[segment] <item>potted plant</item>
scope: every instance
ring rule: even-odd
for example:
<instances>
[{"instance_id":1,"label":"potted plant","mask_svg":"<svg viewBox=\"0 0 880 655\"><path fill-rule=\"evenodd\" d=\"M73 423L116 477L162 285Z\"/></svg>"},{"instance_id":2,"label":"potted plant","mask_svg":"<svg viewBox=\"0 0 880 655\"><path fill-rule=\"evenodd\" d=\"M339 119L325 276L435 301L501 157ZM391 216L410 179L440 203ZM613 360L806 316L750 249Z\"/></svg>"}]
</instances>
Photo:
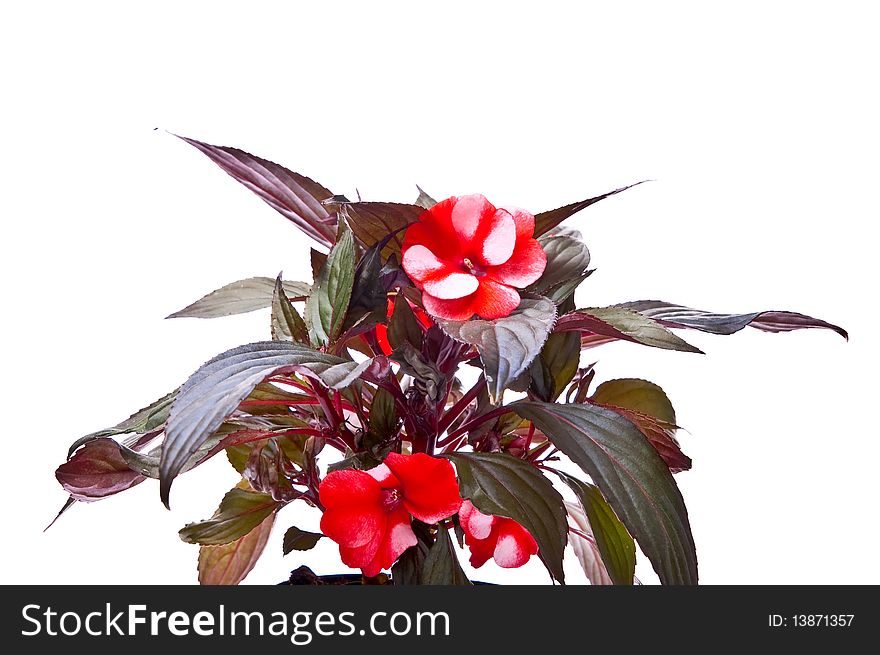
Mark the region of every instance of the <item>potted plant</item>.
<instances>
[{"instance_id":1,"label":"potted plant","mask_svg":"<svg viewBox=\"0 0 880 655\"><path fill-rule=\"evenodd\" d=\"M664 584L696 584L697 558L686 508L673 475L692 466L676 440L677 417L662 388L642 379L615 379L594 386L594 367L581 362L583 352L614 340L691 353L701 352L669 328L728 334L750 327L769 332L825 327L847 337L841 327L794 312L710 313L660 301L633 301L606 307L576 308L573 292L590 276L590 254L578 231L563 223L579 211L628 187L540 213L496 205L477 193L435 201L421 189L415 204L350 201L306 177L242 151L183 138L285 216L323 249L311 249L312 283L256 277L226 285L170 316L209 318L269 309L269 337L222 353L200 367L177 389L115 426L77 439L55 475L69 497L61 513L77 502L95 502L154 477L166 506L175 477L222 453L243 477L222 499L213 517L183 527L181 539L199 545L199 581L204 584L236 584L246 576L262 553L282 507L293 504L322 511L320 534L285 524L284 553L308 550L324 537L337 542L342 564L361 571L356 581L401 584L470 584L457 558L456 541L477 568L490 560L513 569L538 556L554 581L564 583L563 559L568 543L593 584L634 584L636 541ZM301 567L291 579L296 583L349 582L351 577L320 577Z\"/></svg>"}]
</instances>

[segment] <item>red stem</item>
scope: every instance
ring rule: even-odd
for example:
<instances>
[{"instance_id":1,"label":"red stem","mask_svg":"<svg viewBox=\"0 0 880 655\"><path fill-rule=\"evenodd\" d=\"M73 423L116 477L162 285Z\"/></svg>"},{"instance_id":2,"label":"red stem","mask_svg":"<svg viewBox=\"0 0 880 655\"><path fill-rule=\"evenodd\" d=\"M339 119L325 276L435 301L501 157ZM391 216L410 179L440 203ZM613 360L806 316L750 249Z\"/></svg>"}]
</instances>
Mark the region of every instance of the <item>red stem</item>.
<instances>
[{"instance_id":1,"label":"red stem","mask_svg":"<svg viewBox=\"0 0 880 655\"><path fill-rule=\"evenodd\" d=\"M477 383L465 393L463 397L450 408L441 418L438 424L437 430L438 436L446 431L449 427L467 408L470 404L487 385L485 378L481 376Z\"/></svg>"}]
</instances>

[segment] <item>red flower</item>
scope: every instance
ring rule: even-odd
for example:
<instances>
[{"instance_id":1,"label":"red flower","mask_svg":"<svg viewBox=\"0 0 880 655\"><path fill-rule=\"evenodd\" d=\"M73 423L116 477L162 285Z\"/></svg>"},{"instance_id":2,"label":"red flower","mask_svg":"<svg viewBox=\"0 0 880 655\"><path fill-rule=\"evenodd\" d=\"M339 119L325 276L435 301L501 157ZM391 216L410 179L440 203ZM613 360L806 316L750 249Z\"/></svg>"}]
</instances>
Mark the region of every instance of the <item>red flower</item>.
<instances>
[{"instance_id":1,"label":"red flower","mask_svg":"<svg viewBox=\"0 0 880 655\"><path fill-rule=\"evenodd\" d=\"M490 320L508 316L519 304L521 299L515 288L524 288L538 279L546 267L546 256L541 246L534 238L534 216L520 209L497 209L481 194L447 198L422 214L419 220L407 229L402 248L402 266L408 275L423 292L423 305L430 315L452 320L466 320L475 314Z\"/></svg>"},{"instance_id":2,"label":"red flower","mask_svg":"<svg viewBox=\"0 0 880 655\"><path fill-rule=\"evenodd\" d=\"M320 524L322 533L339 544L341 559L348 566L362 569L364 575L371 577L390 567L405 550L418 542L410 524L411 516L431 525L454 515L462 504L454 471L450 461L419 453L410 456L390 453L384 463L368 471L348 470L330 472L319 486L320 499L325 508Z\"/></svg>"},{"instance_id":3,"label":"red flower","mask_svg":"<svg viewBox=\"0 0 880 655\"><path fill-rule=\"evenodd\" d=\"M387 356L391 354L393 350L387 336L387 326L379 323L376 327L376 337L383 354ZM426 331L430 327L435 324L428 315L419 307L409 304L417 320ZM395 297L389 296L387 303L387 318L391 319L394 309Z\"/></svg>"},{"instance_id":4,"label":"red flower","mask_svg":"<svg viewBox=\"0 0 880 655\"><path fill-rule=\"evenodd\" d=\"M465 534L465 541L471 550L470 564L477 569L492 557L501 568L517 568L527 563L531 556L538 553L538 546L531 534L519 523L509 518L483 514L468 500L464 500L458 513L460 522Z\"/></svg>"}]
</instances>

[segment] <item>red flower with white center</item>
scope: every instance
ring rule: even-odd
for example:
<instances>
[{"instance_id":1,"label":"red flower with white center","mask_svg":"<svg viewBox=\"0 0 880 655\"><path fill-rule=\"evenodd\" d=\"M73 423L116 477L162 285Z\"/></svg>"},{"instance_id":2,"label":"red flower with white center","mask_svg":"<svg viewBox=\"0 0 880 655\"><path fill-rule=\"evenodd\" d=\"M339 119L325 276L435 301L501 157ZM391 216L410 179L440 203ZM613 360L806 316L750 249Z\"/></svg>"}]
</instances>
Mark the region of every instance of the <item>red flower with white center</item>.
<instances>
[{"instance_id":1,"label":"red flower with white center","mask_svg":"<svg viewBox=\"0 0 880 655\"><path fill-rule=\"evenodd\" d=\"M534 235L535 222L532 214L520 209L500 209L495 207L481 194L449 198L436 204L407 229L402 248L402 265L406 273L423 293L423 305L430 315L451 320L464 320L476 315L489 320L507 316L519 305L521 298L516 288L523 288L539 279L546 266L546 255Z\"/></svg>"},{"instance_id":2,"label":"red flower with white center","mask_svg":"<svg viewBox=\"0 0 880 655\"><path fill-rule=\"evenodd\" d=\"M471 549L470 564L476 568L480 567L492 557L501 568L517 568L528 562L531 556L538 553L538 545L534 538L522 525L511 519L482 513L468 500L464 500L459 511L459 519L465 535L465 542Z\"/></svg>"},{"instance_id":3,"label":"red flower with white center","mask_svg":"<svg viewBox=\"0 0 880 655\"><path fill-rule=\"evenodd\" d=\"M320 525L322 533L339 544L342 562L353 568L361 568L365 576L371 577L390 567L405 550L418 542L411 526L411 516L431 525L455 514L462 505L454 470L449 461L424 454L406 455L390 453L381 465L367 471L343 470L329 473L319 485L319 498L325 508Z\"/></svg>"}]
</instances>

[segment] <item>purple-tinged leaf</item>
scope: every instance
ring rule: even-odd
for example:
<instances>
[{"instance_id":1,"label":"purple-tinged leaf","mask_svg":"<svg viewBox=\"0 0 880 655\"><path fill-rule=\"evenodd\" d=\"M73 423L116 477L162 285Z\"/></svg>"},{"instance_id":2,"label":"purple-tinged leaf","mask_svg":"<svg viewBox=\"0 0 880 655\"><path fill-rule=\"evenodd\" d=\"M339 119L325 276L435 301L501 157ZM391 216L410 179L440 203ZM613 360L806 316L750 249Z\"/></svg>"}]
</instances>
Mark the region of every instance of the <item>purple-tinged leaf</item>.
<instances>
[{"instance_id":1,"label":"purple-tinged leaf","mask_svg":"<svg viewBox=\"0 0 880 655\"><path fill-rule=\"evenodd\" d=\"M564 228L554 228L538 240L547 257L547 265L541 277L527 289L541 296L550 296L556 289L559 297L554 299L558 304L566 299L586 276L590 260L589 250L582 240L580 232Z\"/></svg>"},{"instance_id":2,"label":"purple-tinged leaf","mask_svg":"<svg viewBox=\"0 0 880 655\"><path fill-rule=\"evenodd\" d=\"M198 318L216 318L245 313L271 307L275 288L275 279L267 277L253 277L228 284L206 295L185 308L171 314L165 318L193 317ZM312 286L302 282L286 281L283 285L286 296L300 301L309 295Z\"/></svg>"},{"instance_id":3,"label":"purple-tinged leaf","mask_svg":"<svg viewBox=\"0 0 880 655\"><path fill-rule=\"evenodd\" d=\"M515 378L525 371L540 352L547 338L556 316L556 305L546 298L523 298L517 309L509 316L491 321L479 319L463 321L453 321L437 319L437 323L447 335L458 341L474 346L480 353L491 399L496 404L500 402L504 391Z\"/></svg>"},{"instance_id":4,"label":"purple-tinged leaf","mask_svg":"<svg viewBox=\"0 0 880 655\"><path fill-rule=\"evenodd\" d=\"M271 375L297 371L318 377L328 386L338 388L351 383L360 372L369 368L369 361L360 364L316 351L301 345L283 341L268 341L245 345L222 353L198 369L181 387L168 418L160 463L160 495L167 507L171 482L182 470L190 458L251 393L257 385Z\"/></svg>"},{"instance_id":5,"label":"purple-tinged leaf","mask_svg":"<svg viewBox=\"0 0 880 655\"><path fill-rule=\"evenodd\" d=\"M660 323L631 309L618 307L580 309L564 315L555 323L554 332L578 331L600 336L607 340L619 339L658 348L697 353L702 353L701 350L689 344L671 332Z\"/></svg>"},{"instance_id":6,"label":"purple-tinged leaf","mask_svg":"<svg viewBox=\"0 0 880 655\"><path fill-rule=\"evenodd\" d=\"M224 496L219 508L211 519L189 524L179 531L179 536L184 542L215 546L227 544L244 536L250 532L276 511L280 505L270 495L245 489L239 484Z\"/></svg>"},{"instance_id":7,"label":"purple-tinged leaf","mask_svg":"<svg viewBox=\"0 0 880 655\"><path fill-rule=\"evenodd\" d=\"M330 246L335 242L337 221L336 215L329 212L323 201L332 198L334 194L321 185L307 177L291 171L282 166L235 148L212 145L181 136L182 140L198 149L232 177L259 196L268 204L290 220L306 234L324 246Z\"/></svg>"},{"instance_id":8,"label":"purple-tinged leaf","mask_svg":"<svg viewBox=\"0 0 880 655\"><path fill-rule=\"evenodd\" d=\"M459 585L466 586L472 584L463 570L459 562L454 545L446 528L441 526L437 533L435 540L423 562L420 580L420 584L429 585Z\"/></svg>"},{"instance_id":9,"label":"purple-tinged leaf","mask_svg":"<svg viewBox=\"0 0 880 655\"><path fill-rule=\"evenodd\" d=\"M390 235L393 235L382 249L380 254L383 261L393 254L400 258L405 229L408 225L414 223L426 210L421 206L387 202L359 202L342 205L341 212L354 234L365 247L369 249Z\"/></svg>"},{"instance_id":10,"label":"purple-tinged leaf","mask_svg":"<svg viewBox=\"0 0 880 655\"><path fill-rule=\"evenodd\" d=\"M577 532L570 530L568 536L569 543L575 555L590 583L595 586L613 585L614 583L604 563L600 552L586 515L579 504L565 501L565 506L570 522Z\"/></svg>"},{"instance_id":11,"label":"purple-tinged leaf","mask_svg":"<svg viewBox=\"0 0 880 655\"><path fill-rule=\"evenodd\" d=\"M684 454L675 436L677 426L636 411L610 405L600 405L619 414L634 424L644 435L673 473L677 473L692 469L692 459Z\"/></svg>"},{"instance_id":12,"label":"purple-tinged leaf","mask_svg":"<svg viewBox=\"0 0 880 655\"><path fill-rule=\"evenodd\" d=\"M597 487L560 472L560 477L571 488L585 512L590 526L589 534L595 539L604 565L616 585L632 585L635 576L636 552L634 540L607 502Z\"/></svg>"},{"instance_id":13,"label":"purple-tinged leaf","mask_svg":"<svg viewBox=\"0 0 880 655\"><path fill-rule=\"evenodd\" d=\"M423 190L419 185L415 185L418 191L418 196L414 204L424 209L429 209L435 205L437 201Z\"/></svg>"},{"instance_id":14,"label":"purple-tinged leaf","mask_svg":"<svg viewBox=\"0 0 880 655\"><path fill-rule=\"evenodd\" d=\"M102 437L91 440L74 453L71 458L56 470L56 478L63 488L76 500L86 502L95 501L131 488L143 481L145 477L130 469L126 461L120 453L119 445L110 437Z\"/></svg>"},{"instance_id":15,"label":"purple-tinged leaf","mask_svg":"<svg viewBox=\"0 0 880 655\"><path fill-rule=\"evenodd\" d=\"M642 181L634 184L619 188L599 196L576 202L556 209L543 212L535 215L535 237L541 236L558 225L563 221L589 206L604 199L646 182Z\"/></svg>"},{"instance_id":16,"label":"purple-tinged leaf","mask_svg":"<svg viewBox=\"0 0 880 655\"><path fill-rule=\"evenodd\" d=\"M524 418L533 421L554 445L587 473L649 559L663 584L696 584L698 579L696 553L686 508L682 496L668 467L645 437L632 422L613 411L599 406L520 401L510 407Z\"/></svg>"},{"instance_id":17,"label":"purple-tinged leaf","mask_svg":"<svg viewBox=\"0 0 880 655\"><path fill-rule=\"evenodd\" d=\"M200 585L238 585L254 567L263 552L271 534L276 515L273 513L266 518L255 528L241 538L223 545L215 546L201 546L198 561L198 577Z\"/></svg>"},{"instance_id":18,"label":"purple-tinged leaf","mask_svg":"<svg viewBox=\"0 0 880 655\"><path fill-rule=\"evenodd\" d=\"M800 329L817 328L830 329L848 340L848 333L841 327L800 313L783 311L766 311L743 314L718 314L690 308L661 301L644 300L624 303L615 306L636 311L643 315L669 327L680 328L689 328L720 335L732 334L748 326L767 332L784 332Z\"/></svg>"}]
</instances>

